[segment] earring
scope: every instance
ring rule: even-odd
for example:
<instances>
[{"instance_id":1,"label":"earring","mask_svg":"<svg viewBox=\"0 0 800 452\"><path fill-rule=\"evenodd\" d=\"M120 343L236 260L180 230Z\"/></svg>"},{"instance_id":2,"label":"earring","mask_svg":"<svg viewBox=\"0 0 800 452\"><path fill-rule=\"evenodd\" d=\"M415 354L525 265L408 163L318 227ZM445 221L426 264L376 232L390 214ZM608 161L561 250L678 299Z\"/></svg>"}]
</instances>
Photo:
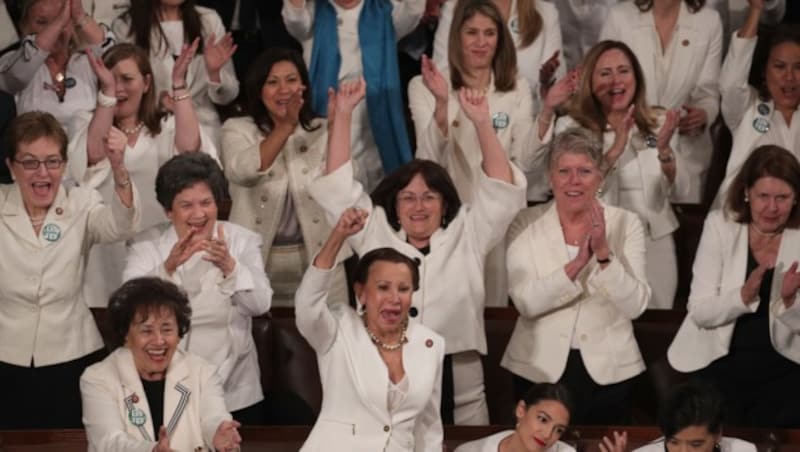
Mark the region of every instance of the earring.
<instances>
[{"instance_id":1,"label":"earring","mask_svg":"<svg viewBox=\"0 0 800 452\"><path fill-rule=\"evenodd\" d=\"M744 198L744 202L747 203L749 202L749 197L747 193L745 193Z\"/></svg>"},{"instance_id":2,"label":"earring","mask_svg":"<svg viewBox=\"0 0 800 452\"><path fill-rule=\"evenodd\" d=\"M356 304L356 312L358 316L362 316L363 317L365 313L365 305L357 301Z\"/></svg>"}]
</instances>

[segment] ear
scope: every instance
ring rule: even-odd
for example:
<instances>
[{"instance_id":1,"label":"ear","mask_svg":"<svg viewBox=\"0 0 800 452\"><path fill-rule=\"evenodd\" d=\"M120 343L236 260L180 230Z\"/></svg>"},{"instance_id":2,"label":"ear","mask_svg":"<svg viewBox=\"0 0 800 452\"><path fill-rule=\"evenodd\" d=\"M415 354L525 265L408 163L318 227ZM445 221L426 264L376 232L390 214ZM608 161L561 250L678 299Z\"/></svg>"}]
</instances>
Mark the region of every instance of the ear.
<instances>
[{"instance_id":1,"label":"ear","mask_svg":"<svg viewBox=\"0 0 800 452\"><path fill-rule=\"evenodd\" d=\"M165 214L170 221L172 221L172 210L170 209L164 209Z\"/></svg>"},{"instance_id":2,"label":"ear","mask_svg":"<svg viewBox=\"0 0 800 452\"><path fill-rule=\"evenodd\" d=\"M152 83L152 76L151 74L147 74L144 78L144 88L143 93L148 93L151 87Z\"/></svg>"},{"instance_id":3,"label":"ear","mask_svg":"<svg viewBox=\"0 0 800 452\"><path fill-rule=\"evenodd\" d=\"M521 399L517 404L515 410L515 416L517 420L517 422L520 422L522 418L526 415L527 409L525 402Z\"/></svg>"},{"instance_id":4,"label":"ear","mask_svg":"<svg viewBox=\"0 0 800 452\"><path fill-rule=\"evenodd\" d=\"M359 282L355 282L353 288L354 294L357 300L355 301L359 302L360 301L362 297L361 296L363 292L364 288L363 284Z\"/></svg>"}]
</instances>

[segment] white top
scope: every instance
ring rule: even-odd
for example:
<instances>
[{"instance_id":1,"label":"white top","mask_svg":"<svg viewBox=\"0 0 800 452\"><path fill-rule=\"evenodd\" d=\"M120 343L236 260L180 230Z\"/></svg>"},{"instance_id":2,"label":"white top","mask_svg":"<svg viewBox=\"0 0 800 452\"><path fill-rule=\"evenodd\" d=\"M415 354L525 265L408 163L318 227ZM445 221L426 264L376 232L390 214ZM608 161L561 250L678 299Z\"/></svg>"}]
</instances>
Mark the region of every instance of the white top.
<instances>
[{"instance_id":1,"label":"white top","mask_svg":"<svg viewBox=\"0 0 800 452\"><path fill-rule=\"evenodd\" d=\"M457 447L454 452L499 452L500 443L507 437L515 432L512 430L505 430L484 438L465 443ZM575 452L575 450L572 446L560 441L558 441L545 451L547 452Z\"/></svg>"},{"instance_id":2,"label":"white top","mask_svg":"<svg viewBox=\"0 0 800 452\"><path fill-rule=\"evenodd\" d=\"M0 0L0 51L13 44L19 40L19 36L18 36L12 20L9 14L4 0Z\"/></svg>"},{"instance_id":3,"label":"white top","mask_svg":"<svg viewBox=\"0 0 800 452\"><path fill-rule=\"evenodd\" d=\"M84 10L94 18L96 22L104 24L109 27L110 27L114 20L124 13L130 7L130 0L82 0Z\"/></svg>"},{"instance_id":4,"label":"white top","mask_svg":"<svg viewBox=\"0 0 800 452\"><path fill-rule=\"evenodd\" d=\"M757 448L754 444L740 439L727 437L722 437L719 442L721 452L756 452ZM636 449L632 452L664 452L665 450L664 438L663 437L650 443Z\"/></svg>"},{"instance_id":5,"label":"white top","mask_svg":"<svg viewBox=\"0 0 800 452\"><path fill-rule=\"evenodd\" d=\"M409 389L409 385L407 375L404 375L402 379L396 384L389 380L387 392L387 407L389 412L392 413L401 405L407 394Z\"/></svg>"},{"instance_id":6,"label":"white top","mask_svg":"<svg viewBox=\"0 0 800 452\"><path fill-rule=\"evenodd\" d=\"M590 48L596 44L609 10L619 0L546 0L555 5L558 11L561 30L563 41L565 61L562 61L562 65L566 63L566 68L573 68L579 65ZM543 0L536 0L537 4Z\"/></svg>"}]
</instances>

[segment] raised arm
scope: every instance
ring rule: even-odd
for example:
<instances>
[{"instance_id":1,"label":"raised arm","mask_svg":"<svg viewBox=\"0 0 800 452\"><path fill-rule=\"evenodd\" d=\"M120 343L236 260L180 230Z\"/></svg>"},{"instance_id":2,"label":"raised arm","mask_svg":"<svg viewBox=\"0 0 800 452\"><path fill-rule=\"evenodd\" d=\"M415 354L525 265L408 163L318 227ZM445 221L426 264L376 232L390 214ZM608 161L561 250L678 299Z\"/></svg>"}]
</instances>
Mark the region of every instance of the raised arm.
<instances>
[{"instance_id":1,"label":"raised arm","mask_svg":"<svg viewBox=\"0 0 800 452\"><path fill-rule=\"evenodd\" d=\"M204 45L203 56L209 83L207 90L208 96L214 104L225 105L235 100L239 92L239 82L236 75L232 59L237 47L233 40L231 33L227 33L221 19L214 11L201 17L204 19L204 28L210 32L204 39Z\"/></svg>"},{"instance_id":2,"label":"raised arm","mask_svg":"<svg viewBox=\"0 0 800 452\"><path fill-rule=\"evenodd\" d=\"M198 151L201 147L200 128L193 105L191 94L186 83L186 72L197 50L199 43L199 37L190 45L184 44L180 55L176 61L172 71L173 105L173 110L175 117L175 150L180 153Z\"/></svg>"},{"instance_id":3,"label":"raised arm","mask_svg":"<svg viewBox=\"0 0 800 452\"><path fill-rule=\"evenodd\" d=\"M103 30L91 15L85 12L81 0L66 0L65 3L70 3L70 10L71 18L78 36L85 42L91 45L97 45L103 42L106 33Z\"/></svg>"},{"instance_id":4,"label":"raised arm","mask_svg":"<svg viewBox=\"0 0 800 452\"><path fill-rule=\"evenodd\" d=\"M513 183L512 171L506 154L494 130L489 112L488 100L484 92L465 88L461 88L458 95L461 107L465 114L473 124L476 130L483 159L482 167L487 176L510 184Z\"/></svg>"},{"instance_id":5,"label":"raised arm","mask_svg":"<svg viewBox=\"0 0 800 452\"><path fill-rule=\"evenodd\" d=\"M728 127L734 132L739 126L745 113L757 97L757 91L748 84L748 77L751 66L756 45L759 20L761 16L764 6L763 0L750 0L750 8L745 23L738 31L733 34L720 74L721 112Z\"/></svg>"},{"instance_id":6,"label":"raised arm","mask_svg":"<svg viewBox=\"0 0 800 452\"><path fill-rule=\"evenodd\" d=\"M325 174L330 174L346 163L351 160L351 136L350 136L352 113L358 103L364 98L366 91L366 83L362 77L357 80L343 82L336 93L333 89L329 89L329 102L328 106L329 118L329 138Z\"/></svg>"},{"instance_id":7,"label":"raised arm","mask_svg":"<svg viewBox=\"0 0 800 452\"><path fill-rule=\"evenodd\" d=\"M92 166L103 160L106 156L105 149L114 120L114 109L117 103L115 77L105 65L101 57L96 56L88 50L86 56L98 80L99 88L98 101L87 130L86 143L86 149L88 160L88 166Z\"/></svg>"},{"instance_id":8,"label":"raised arm","mask_svg":"<svg viewBox=\"0 0 800 452\"><path fill-rule=\"evenodd\" d=\"M311 38L313 35L314 5L313 0L283 0L282 16L287 30L294 38L301 42Z\"/></svg>"},{"instance_id":9,"label":"raised arm","mask_svg":"<svg viewBox=\"0 0 800 452\"><path fill-rule=\"evenodd\" d=\"M441 154L447 142L448 130L448 110L449 84L432 60L423 54L421 62L421 75L414 78L410 81L408 91L409 107L414 125L417 147L417 157L432 160L444 165L444 159Z\"/></svg>"},{"instance_id":10,"label":"raised arm","mask_svg":"<svg viewBox=\"0 0 800 452\"><path fill-rule=\"evenodd\" d=\"M395 35L398 40L410 33L415 29L423 15L425 8L426 0L391 0L392 8L392 19L395 31Z\"/></svg>"}]
</instances>

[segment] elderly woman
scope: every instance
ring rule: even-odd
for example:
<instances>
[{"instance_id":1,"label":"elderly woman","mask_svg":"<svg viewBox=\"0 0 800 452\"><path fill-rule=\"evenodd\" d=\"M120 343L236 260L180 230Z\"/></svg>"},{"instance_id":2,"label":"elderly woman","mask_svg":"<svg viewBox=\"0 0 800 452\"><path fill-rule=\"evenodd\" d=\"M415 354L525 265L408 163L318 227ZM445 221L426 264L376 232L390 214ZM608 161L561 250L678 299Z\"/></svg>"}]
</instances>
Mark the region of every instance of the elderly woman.
<instances>
[{"instance_id":1,"label":"elderly woman","mask_svg":"<svg viewBox=\"0 0 800 452\"><path fill-rule=\"evenodd\" d=\"M178 342L189 332L192 313L187 296L175 285L160 278L148 277L128 281L113 293L109 301L109 312L116 339L121 345L104 360L87 368L79 381L83 403L83 418L90 452L151 452L214 450L227 452L238 451L241 440L237 430L239 423L232 420L225 406L221 384L212 365L200 358L179 349Z\"/></svg>"},{"instance_id":2,"label":"elderly woman","mask_svg":"<svg viewBox=\"0 0 800 452\"><path fill-rule=\"evenodd\" d=\"M446 350L443 338L419 322L409 322L409 314L413 292L419 288L420 274L416 262L393 248L376 248L363 255L355 270L354 289L357 300L357 311L345 305L329 305L326 297L337 255L347 239L365 228L366 217L354 207L344 213L305 275L296 296L295 312L298 329L316 351L324 393L321 413L300 452L328 452L334 443L336 450L355 452L400 452L409 451L440 452L443 447L443 432L439 409L443 357Z\"/></svg>"},{"instance_id":3,"label":"elderly woman","mask_svg":"<svg viewBox=\"0 0 800 452\"><path fill-rule=\"evenodd\" d=\"M727 418L730 424L792 428L800 427L800 415L795 408L800 402L796 384L800 376L800 305L798 301L800 246L800 209L796 206L800 189L800 164L790 152L776 146L763 146L755 150L746 161L733 181L727 195L726 211L714 211L707 217L695 260L687 315L668 351L669 363L682 373L701 370L700 375L716 383L725 398Z\"/></svg>"},{"instance_id":4,"label":"elderly woman","mask_svg":"<svg viewBox=\"0 0 800 452\"><path fill-rule=\"evenodd\" d=\"M600 40L611 39L625 42L638 58L647 84L646 97L648 103L670 109L680 109L681 115L678 125L678 137L673 150L681 155L687 173L692 183L683 197L673 196L671 201L685 203L701 203L704 192L706 175L711 162L712 146L710 128L719 113L719 82L723 40L722 22L718 13L706 5L706 0L637 0L633 2L622 2L612 8L600 34Z\"/></svg>"},{"instance_id":5,"label":"elderly woman","mask_svg":"<svg viewBox=\"0 0 800 452\"><path fill-rule=\"evenodd\" d=\"M288 306L293 304L295 293L312 257L318 252L331 230L322 209L307 192L313 176L324 163L327 134L327 124L312 113L308 73L301 56L297 51L281 48L272 48L260 56L251 66L245 85L247 116L228 119L223 126L222 158L226 174L231 182L232 205L230 220L260 234L263 241L262 257L274 289L273 306ZM329 289L329 302L349 302L343 265L337 265L332 281L335 286ZM344 247L340 261L351 255L349 247Z\"/></svg>"},{"instance_id":6,"label":"elderly woman","mask_svg":"<svg viewBox=\"0 0 800 452\"><path fill-rule=\"evenodd\" d=\"M93 243L118 241L136 232L139 221L139 201L128 175L123 156L124 148L109 146L105 149L114 182L114 195L105 206L98 193L86 188L66 188L61 184L67 157L67 136L52 114L29 112L16 117L8 131L10 154L5 162L10 168L15 180L14 184L0 186L0 238L3 257L0 261L0 397L11 409L0 411L0 424L5 428L76 428L80 426L80 403L77 382L84 369L105 356L103 341L81 292L85 279L86 260Z\"/></svg>"},{"instance_id":7,"label":"elderly woman","mask_svg":"<svg viewBox=\"0 0 800 452\"><path fill-rule=\"evenodd\" d=\"M533 387L519 400L514 410L516 421L516 426L514 430L501 431L488 437L467 443L456 448L455 452L574 452L574 448L567 444L559 441L569 425L572 406L571 396L565 386L558 384L541 384Z\"/></svg>"},{"instance_id":8,"label":"elderly woman","mask_svg":"<svg viewBox=\"0 0 800 452\"><path fill-rule=\"evenodd\" d=\"M353 109L366 90L363 80L354 84L345 84L334 98L329 111L335 111L324 175L311 186L311 194L327 212L331 222L352 206L367 217L365 228L347 240L359 256L375 248L390 246L420 261L421 287L415 294L409 314L443 336L447 343L443 387L443 412L445 422L482 425L488 423L488 409L486 405L480 354L487 352L483 321L485 293L483 281L484 263L489 251L501 242L506 229L515 215L524 205L525 177L508 159L490 123L488 99L479 92L464 88L459 93L461 109L478 132L483 156L483 167L478 176L472 205L462 205L454 185L444 169L431 161L416 160L400 168L383 181L370 197L354 179L350 159L349 123Z\"/></svg>"},{"instance_id":9,"label":"elderly woman","mask_svg":"<svg viewBox=\"0 0 800 452\"><path fill-rule=\"evenodd\" d=\"M128 149L126 161L132 178L142 190L142 230L167 221L163 210L156 199L155 180L159 166L176 154L201 150L216 157L216 149L209 138L202 133L187 89L173 91L173 115L166 117L156 109L152 71L145 52L131 44L119 44L107 51L102 59L90 57L90 61L97 75L100 85L97 107L90 119L71 140L69 148L70 156L69 172L79 184L97 188L108 203L113 189L108 163L101 151L107 142ZM90 257L89 266L92 276L84 290L91 306L104 306L111 292L122 283L121 276L124 265L125 251L122 243L97 248ZM187 69L198 44L184 46L182 55L176 62L172 76L175 83L184 83Z\"/></svg>"},{"instance_id":10,"label":"elderly woman","mask_svg":"<svg viewBox=\"0 0 800 452\"><path fill-rule=\"evenodd\" d=\"M690 184L679 154L673 152L673 135L678 123L678 112L673 110L665 113L647 106L644 74L635 55L625 43L614 41L602 41L591 50L584 61L583 73L578 82L566 78L548 91L548 98L538 119L540 137L547 141L552 133L579 126L590 131L603 143L604 159L599 167L605 175L602 197L605 202L637 213L644 224L647 235L646 246L647 278L653 292L649 308L668 309L672 307L677 286L677 261L672 233L679 226L669 201L671 195L684 196ZM577 90L569 106L569 116L558 118L555 128L551 127L556 105L563 95L563 84Z\"/></svg>"},{"instance_id":11,"label":"elderly woman","mask_svg":"<svg viewBox=\"0 0 800 452\"><path fill-rule=\"evenodd\" d=\"M720 188L716 205L721 208L727 194L727 188L748 156L756 147L769 144L784 147L800 157L800 135L796 131L800 122L794 115L800 105L800 76L797 69L800 64L800 34L795 27L778 28L762 47L767 51L766 59L755 57L759 20L764 10L764 0L750 0L750 7L745 24L733 35L730 47L721 72L720 87L722 97L721 110L724 118L733 135L733 146L726 170L726 179Z\"/></svg>"},{"instance_id":12,"label":"elderly woman","mask_svg":"<svg viewBox=\"0 0 800 452\"><path fill-rule=\"evenodd\" d=\"M0 89L16 95L17 111L24 112L33 110L48 111L67 129L76 113L94 110L97 96L96 78L88 60L90 55L99 55L115 43L110 32L101 28L84 10L80 0L32 0L24 3L21 19L20 29L25 36L20 42L18 48L0 57ZM88 53L76 51L74 38L88 45Z\"/></svg>"},{"instance_id":13,"label":"elderly woman","mask_svg":"<svg viewBox=\"0 0 800 452\"><path fill-rule=\"evenodd\" d=\"M129 279L145 275L156 276L172 281L188 293L192 307L194 328L180 344L181 349L199 355L215 365L225 392L226 405L236 419L244 424L264 424L263 392L261 387L257 353L251 330L251 317L262 315L269 310L272 291L261 260L261 237L247 229L231 223L217 221L218 203L225 198L227 183L220 167L210 156L198 152L175 156L160 168L156 181L156 194L171 223L154 227L144 233L130 246L123 278Z\"/></svg>"},{"instance_id":14,"label":"elderly woman","mask_svg":"<svg viewBox=\"0 0 800 452\"><path fill-rule=\"evenodd\" d=\"M546 147L549 181L554 197L552 202L524 210L509 228L507 240L507 261L511 299L520 314L500 365L514 373L515 393L519 399L532 384L559 382L568 387L575 398L575 409L571 413L572 422L579 424L622 424L629 421L631 379L645 369L633 332L632 321L645 310L652 294L645 277L645 234L640 220L631 212L602 204L596 197L603 180L603 154L599 143L584 129L572 128L556 136Z\"/></svg>"}]
</instances>

